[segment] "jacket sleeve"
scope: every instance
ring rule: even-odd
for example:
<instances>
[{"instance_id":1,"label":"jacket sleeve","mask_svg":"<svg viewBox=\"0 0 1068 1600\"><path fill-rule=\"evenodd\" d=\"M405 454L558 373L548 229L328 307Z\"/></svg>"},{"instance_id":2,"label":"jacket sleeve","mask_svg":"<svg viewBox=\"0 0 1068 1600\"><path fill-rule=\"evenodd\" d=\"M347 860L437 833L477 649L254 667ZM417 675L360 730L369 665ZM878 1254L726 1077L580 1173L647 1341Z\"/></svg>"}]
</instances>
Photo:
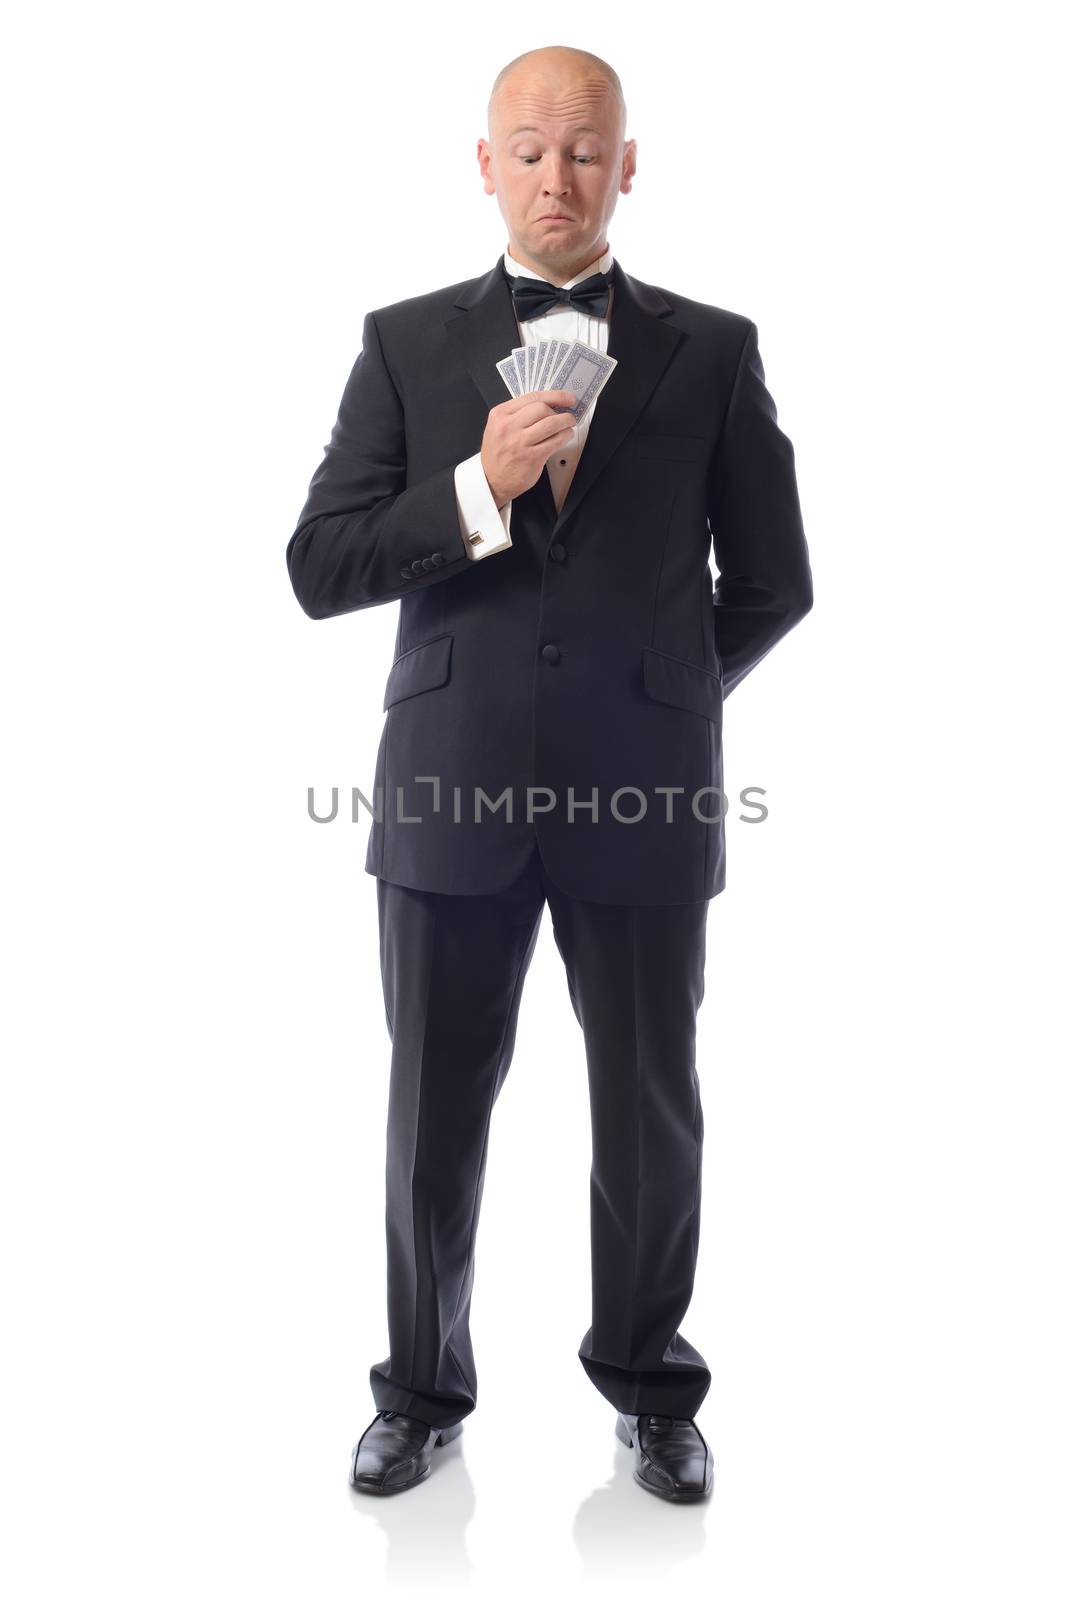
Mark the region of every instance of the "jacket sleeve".
<instances>
[{"instance_id":1,"label":"jacket sleeve","mask_svg":"<svg viewBox=\"0 0 1068 1600\"><path fill-rule=\"evenodd\" d=\"M778 427L776 406L766 387L756 325L750 322L708 480L708 514L718 575L714 595L715 642L722 669L722 687L724 698L812 607L813 597L809 555L800 511L791 440Z\"/></svg>"},{"instance_id":2,"label":"jacket sleeve","mask_svg":"<svg viewBox=\"0 0 1068 1600\"><path fill-rule=\"evenodd\" d=\"M473 569L462 533L454 483L454 463L443 467L420 483L408 488L403 405L387 366L373 312L364 319L362 347L349 376L323 460L310 481L307 498L286 552L289 576L298 601L309 616L320 619L398 600L419 584L432 584Z\"/></svg>"}]
</instances>

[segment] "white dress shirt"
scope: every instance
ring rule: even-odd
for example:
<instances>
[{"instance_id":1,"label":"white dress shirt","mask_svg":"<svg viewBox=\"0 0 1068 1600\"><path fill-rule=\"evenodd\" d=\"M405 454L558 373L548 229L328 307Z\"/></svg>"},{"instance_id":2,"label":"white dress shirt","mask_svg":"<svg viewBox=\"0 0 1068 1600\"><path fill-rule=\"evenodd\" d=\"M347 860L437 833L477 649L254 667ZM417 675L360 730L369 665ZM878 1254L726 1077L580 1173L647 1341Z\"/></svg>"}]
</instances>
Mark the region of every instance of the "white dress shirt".
<instances>
[{"instance_id":1,"label":"white dress shirt","mask_svg":"<svg viewBox=\"0 0 1068 1600\"><path fill-rule=\"evenodd\" d=\"M510 547L511 500L498 509L483 468L480 451L455 466L454 480L460 522L469 558L477 560ZM517 323L518 342L527 347L545 338L582 341L606 353L614 289L610 285L608 315L599 318L561 304L538 316ZM562 442L546 462L556 509L560 511L578 464L596 407L596 400L570 434L562 434ZM597 260L562 286L568 289L594 273L607 272L613 261L610 248ZM512 275L521 274L547 281L536 271L514 260L506 244L504 260L506 271ZM510 352L501 350L502 359Z\"/></svg>"}]
</instances>

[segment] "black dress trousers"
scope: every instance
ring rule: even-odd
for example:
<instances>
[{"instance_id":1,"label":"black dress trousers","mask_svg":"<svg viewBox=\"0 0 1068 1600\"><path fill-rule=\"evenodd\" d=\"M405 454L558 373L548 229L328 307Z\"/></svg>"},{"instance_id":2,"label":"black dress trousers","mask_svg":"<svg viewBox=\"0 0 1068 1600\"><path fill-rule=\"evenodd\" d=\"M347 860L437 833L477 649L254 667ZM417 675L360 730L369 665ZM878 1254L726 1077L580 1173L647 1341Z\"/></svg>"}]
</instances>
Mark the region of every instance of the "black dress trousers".
<instances>
[{"instance_id":1,"label":"black dress trousers","mask_svg":"<svg viewBox=\"0 0 1068 1600\"><path fill-rule=\"evenodd\" d=\"M442 894L377 880L383 991L392 1052L387 1129L386 1198L388 1357L369 1369L375 1407L403 1411L439 1428L468 1416L475 1407L478 1384L469 1326L475 1247L492 1110L512 1059L521 997L546 899L586 1049L592 1128L591 1206L592 1318L577 1353L595 1388L619 1411L693 1417L706 1395L711 1375L701 1355L678 1331L692 1295L699 1239L703 1121L696 1061L696 1014L703 998L707 899L681 905L619 906L572 899L549 880L536 847L521 874L504 892L471 896Z\"/></svg>"}]
</instances>

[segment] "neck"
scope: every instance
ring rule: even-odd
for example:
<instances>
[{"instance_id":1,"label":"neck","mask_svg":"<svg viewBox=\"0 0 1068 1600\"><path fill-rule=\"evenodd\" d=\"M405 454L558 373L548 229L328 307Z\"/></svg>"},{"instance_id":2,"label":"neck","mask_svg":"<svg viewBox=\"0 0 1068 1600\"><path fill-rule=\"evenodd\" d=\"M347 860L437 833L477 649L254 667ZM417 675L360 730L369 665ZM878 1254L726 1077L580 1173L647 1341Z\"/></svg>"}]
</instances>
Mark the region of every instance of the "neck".
<instances>
[{"instance_id":1,"label":"neck","mask_svg":"<svg viewBox=\"0 0 1068 1600\"><path fill-rule=\"evenodd\" d=\"M601 241L595 249L574 263L547 262L536 259L529 259L510 238L507 251L516 263L527 267L540 274L556 287L560 287L600 259L607 249L607 241Z\"/></svg>"}]
</instances>

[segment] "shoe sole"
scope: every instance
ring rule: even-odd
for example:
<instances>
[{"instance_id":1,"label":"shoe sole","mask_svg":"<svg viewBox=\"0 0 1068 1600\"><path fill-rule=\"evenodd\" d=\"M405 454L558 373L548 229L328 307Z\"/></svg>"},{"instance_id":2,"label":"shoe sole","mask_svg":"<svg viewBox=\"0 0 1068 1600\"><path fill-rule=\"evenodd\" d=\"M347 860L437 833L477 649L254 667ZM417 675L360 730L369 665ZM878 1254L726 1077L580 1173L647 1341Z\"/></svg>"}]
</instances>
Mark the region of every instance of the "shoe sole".
<instances>
[{"instance_id":1,"label":"shoe sole","mask_svg":"<svg viewBox=\"0 0 1068 1600\"><path fill-rule=\"evenodd\" d=\"M350 1468L349 1483L350 1487L360 1492L379 1494L389 1494L403 1491L415 1486L430 1475L430 1463L417 1476L403 1482L394 1484L377 1484L370 1482L357 1480ZM435 1448L443 1446L456 1438L462 1430L462 1422L442 1430L435 1442ZM355 1450L353 1456L353 1466L355 1461Z\"/></svg>"},{"instance_id":2,"label":"shoe sole","mask_svg":"<svg viewBox=\"0 0 1068 1600\"><path fill-rule=\"evenodd\" d=\"M710 1483L708 1489L677 1489L671 1492L658 1488L647 1480L635 1469L632 1473L632 1477L637 1484L659 1498L672 1502L692 1503L704 1500L711 1494L714 1483ZM634 1449L634 1441L622 1417L617 1414L615 1429L616 1437L629 1448Z\"/></svg>"}]
</instances>

